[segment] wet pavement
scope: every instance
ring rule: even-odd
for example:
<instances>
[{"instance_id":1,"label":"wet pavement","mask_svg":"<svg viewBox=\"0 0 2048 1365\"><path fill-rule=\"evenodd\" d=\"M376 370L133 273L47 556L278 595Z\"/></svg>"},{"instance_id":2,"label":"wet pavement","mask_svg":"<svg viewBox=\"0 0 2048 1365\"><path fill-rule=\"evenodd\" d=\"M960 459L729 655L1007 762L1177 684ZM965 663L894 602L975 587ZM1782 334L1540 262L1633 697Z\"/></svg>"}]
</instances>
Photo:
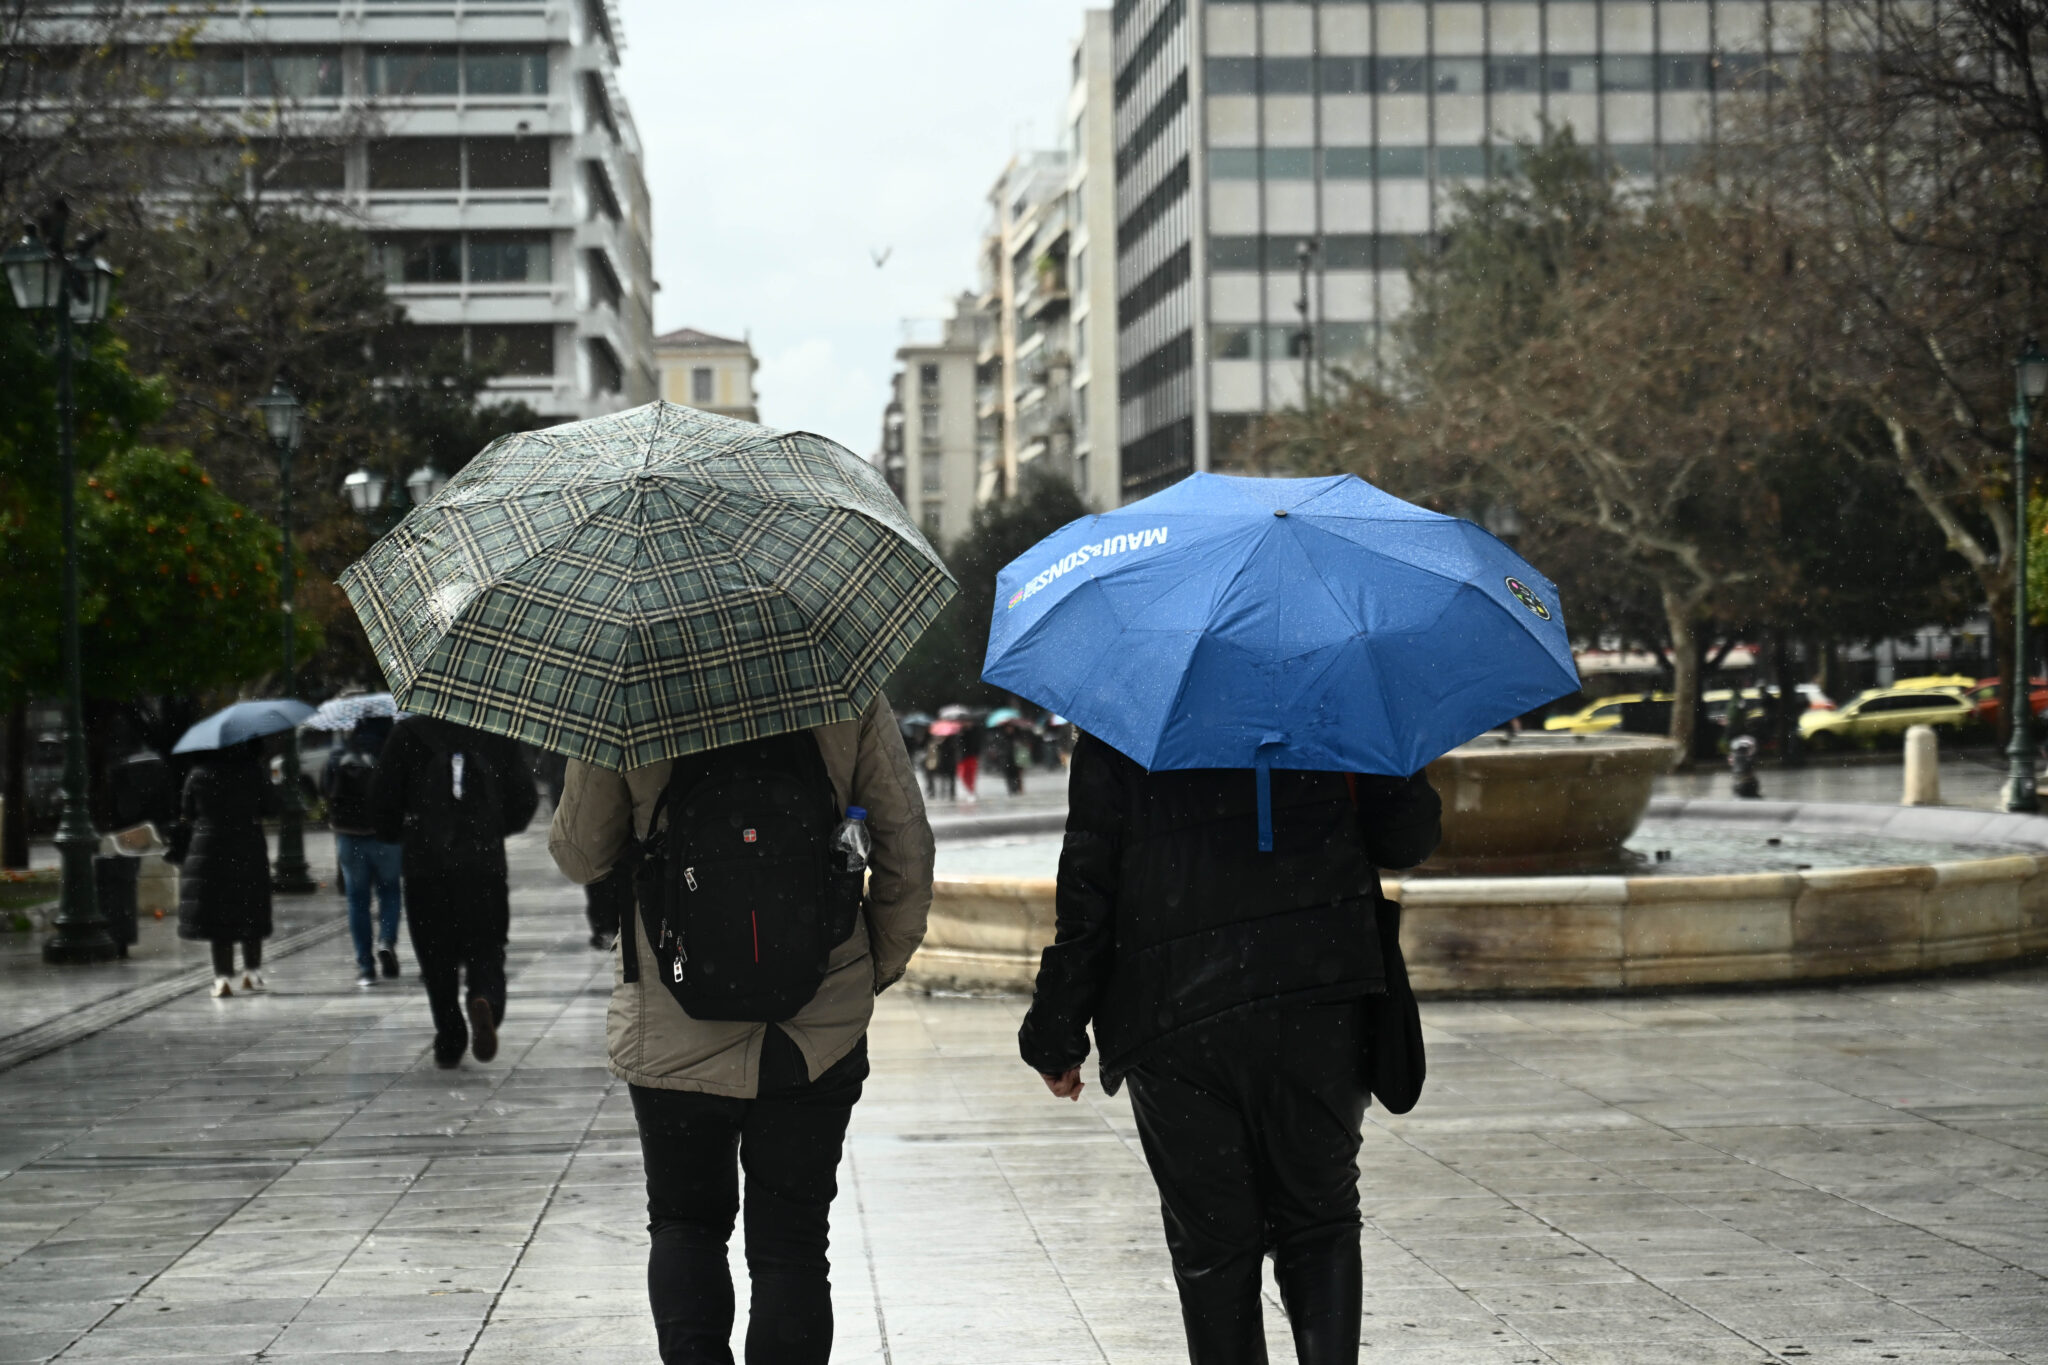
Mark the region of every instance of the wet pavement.
<instances>
[{"instance_id":1,"label":"wet pavement","mask_svg":"<svg viewBox=\"0 0 2048 1365\"><path fill-rule=\"evenodd\" d=\"M1432 1079L1414 1115L1371 1115L1363 1155L1368 1360L1413 1365L1694 1365L1778 1361L2048 1361L2048 968L1899 984L1639 998L1426 1003ZM195 989L0 1073L0 1360L535 1362L653 1360L639 1163L626 1094L601 1066L609 960L586 947L580 893L554 876L537 832L516 839L510 1009L499 1061L438 1072L416 979L357 990L345 938L274 960L269 994L217 1002ZM1160 1362L1185 1359L1156 1209L1126 1102L1091 1085L1079 1105L1055 1102L1014 1058L1018 1000L913 997L893 990L880 1002L867 1095L855 1114L833 1225L839 1362ZM1274 1360L1292 1360L1275 1303L1268 1306ZM26 992L42 972L8 974Z\"/></svg>"}]
</instances>

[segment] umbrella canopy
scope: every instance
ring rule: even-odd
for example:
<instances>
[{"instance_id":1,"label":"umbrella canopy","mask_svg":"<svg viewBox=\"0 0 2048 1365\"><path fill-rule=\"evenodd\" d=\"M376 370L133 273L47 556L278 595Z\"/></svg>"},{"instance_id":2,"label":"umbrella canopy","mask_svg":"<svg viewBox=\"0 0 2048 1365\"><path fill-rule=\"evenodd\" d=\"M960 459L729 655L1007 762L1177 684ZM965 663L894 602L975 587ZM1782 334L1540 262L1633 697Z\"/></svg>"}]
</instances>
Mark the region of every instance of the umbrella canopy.
<instances>
[{"instance_id":1,"label":"umbrella canopy","mask_svg":"<svg viewBox=\"0 0 2048 1365\"><path fill-rule=\"evenodd\" d=\"M948 719L936 721L930 726L929 735L935 738L942 738L961 733L964 727L961 721Z\"/></svg>"},{"instance_id":2,"label":"umbrella canopy","mask_svg":"<svg viewBox=\"0 0 2048 1365\"><path fill-rule=\"evenodd\" d=\"M172 753L187 753L223 749L257 738L290 730L314 714L314 707L293 699L263 699L235 703L199 721L184 733L173 747Z\"/></svg>"},{"instance_id":3,"label":"umbrella canopy","mask_svg":"<svg viewBox=\"0 0 2048 1365\"><path fill-rule=\"evenodd\" d=\"M1197 474L1143 501L1069 524L1005 568L999 576L984 679L1070 718L1149 769L1256 766L1408 775L1473 736L1580 686L1554 586L1510 549L1474 524L1405 503L1351 476L1285 480Z\"/></svg>"},{"instance_id":4,"label":"umbrella canopy","mask_svg":"<svg viewBox=\"0 0 2048 1365\"><path fill-rule=\"evenodd\" d=\"M1014 708L1004 707L991 711L986 720L986 724L991 727L996 727L1015 722L1021 722L1023 718L1020 712Z\"/></svg>"},{"instance_id":5,"label":"umbrella canopy","mask_svg":"<svg viewBox=\"0 0 2048 1365\"><path fill-rule=\"evenodd\" d=\"M380 717L397 718L400 713L390 692L336 697L322 703L304 724L309 728L327 731L347 731L364 719Z\"/></svg>"},{"instance_id":6,"label":"umbrella canopy","mask_svg":"<svg viewBox=\"0 0 2048 1365\"><path fill-rule=\"evenodd\" d=\"M340 577L401 708L502 733L609 769L627 769L705 749L857 717L956 588L951 576L872 465L816 434L788 433L659 402L606 417L502 438Z\"/></svg>"}]
</instances>

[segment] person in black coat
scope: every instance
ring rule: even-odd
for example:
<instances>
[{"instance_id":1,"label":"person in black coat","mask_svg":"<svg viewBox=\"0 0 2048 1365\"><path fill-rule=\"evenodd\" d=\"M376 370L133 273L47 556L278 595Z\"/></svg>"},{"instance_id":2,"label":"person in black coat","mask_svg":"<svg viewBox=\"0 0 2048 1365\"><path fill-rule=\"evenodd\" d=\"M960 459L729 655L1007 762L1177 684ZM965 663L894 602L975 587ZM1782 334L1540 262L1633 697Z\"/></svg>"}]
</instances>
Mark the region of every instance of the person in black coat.
<instances>
[{"instance_id":1,"label":"person in black coat","mask_svg":"<svg viewBox=\"0 0 2048 1365\"><path fill-rule=\"evenodd\" d=\"M263 941L273 929L270 871L263 819L276 814L280 803L262 760L261 741L255 740L201 755L186 777L180 800L180 819L173 835L172 860L180 866L178 936L211 944L216 998L229 998L234 992L234 947L242 944L244 971L240 984L246 992L264 989L260 969Z\"/></svg>"},{"instance_id":2,"label":"person in black coat","mask_svg":"<svg viewBox=\"0 0 2048 1365\"><path fill-rule=\"evenodd\" d=\"M411 716L394 726L380 756L371 801L377 838L401 843L406 920L435 1025L435 1059L442 1068L454 1068L468 1049L482 1062L493 1059L505 1010L504 952L510 926L504 837L527 827L539 803L534 780L514 741L439 719ZM466 984L466 1006L457 1000Z\"/></svg>"},{"instance_id":3,"label":"person in black coat","mask_svg":"<svg viewBox=\"0 0 2048 1365\"><path fill-rule=\"evenodd\" d=\"M1362 1293L1356 1160L1366 1103L1366 998L1386 990L1377 931L1378 869L1411 867L1432 853L1440 836L1440 801L1423 774L1400 778L1279 770L1271 772L1272 852L1259 852L1256 781L1250 768L1150 772L1099 739L1083 734L1073 750L1068 819L1057 884L1056 941L1043 952L1033 1001L1020 1031L1020 1053L1059 1097L1078 1098L1092 1023L1104 1085L1112 1094L1128 1079L1140 1139L1157 1187L1194 1365L1265 1361L1259 1266L1270 1252L1302 1365L1357 1362Z\"/></svg>"}]
</instances>

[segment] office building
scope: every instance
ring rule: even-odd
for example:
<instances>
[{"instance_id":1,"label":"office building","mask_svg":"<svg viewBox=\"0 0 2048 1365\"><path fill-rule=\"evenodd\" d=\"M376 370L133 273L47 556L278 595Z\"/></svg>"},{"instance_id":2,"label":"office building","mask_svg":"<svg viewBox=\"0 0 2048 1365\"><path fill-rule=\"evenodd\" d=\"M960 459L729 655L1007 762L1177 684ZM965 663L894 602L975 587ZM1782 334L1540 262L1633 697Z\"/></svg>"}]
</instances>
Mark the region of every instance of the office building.
<instances>
[{"instance_id":1,"label":"office building","mask_svg":"<svg viewBox=\"0 0 2048 1365\"><path fill-rule=\"evenodd\" d=\"M649 206L637 133L616 79L622 37L615 0L266 0L230 0L206 11L189 56L173 62L172 83L179 96L219 112L249 111L256 126L291 132L301 147L282 176L266 176L261 136L253 172L271 191L303 196L309 212L338 212L364 224L391 295L403 304L412 326L388 348L394 367L426 352L451 348L500 370L490 395L525 401L552 422L593 416L650 401L655 396Z\"/></svg>"},{"instance_id":2,"label":"office building","mask_svg":"<svg viewBox=\"0 0 2048 1365\"><path fill-rule=\"evenodd\" d=\"M1507 169L1517 141L1534 140L1543 122L1569 126L1622 174L1652 180L1679 167L1714 136L1719 102L1765 78L1759 69L1805 42L1818 7L1803 0L1380 0L1118 0L1113 9L1121 490L1125 500L1152 492L1197 469L1227 468L1259 414L1302 404L1306 386L1331 383L1333 370L1384 363L1387 324L1407 306L1409 255L1429 248L1444 227L1450 189Z\"/></svg>"},{"instance_id":3,"label":"office building","mask_svg":"<svg viewBox=\"0 0 2048 1365\"><path fill-rule=\"evenodd\" d=\"M654 337L653 347L664 400L751 422L760 422L758 400L753 381L759 365L748 340L718 337L695 329L684 328Z\"/></svg>"},{"instance_id":4,"label":"office building","mask_svg":"<svg viewBox=\"0 0 2048 1365\"><path fill-rule=\"evenodd\" d=\"M1072 81L1065 122L1070 169L1067 216L1070 239L1066 273L1070 298L1071 394L1067 400L1072 432L1072 480L1084 500L1099 508L1113 508L1122 502L1118 439L1116 225L1114 98L1114 59L1110 10L1088 10L1072 59Z\"/></svg>"},{"instance_id":5,"label":"office building","mask_svg":"<svg viewBox=\"0 0 2048 1365\"><path fill-rule=\"evenodd\" d=\"M977 366L990 320L971 293L960 296L951 318L907 323L905 341L895 354L900 367L893 379L893 397L885 413L881 465L892 488L933 544L943 547L966 532L977 504L980 484L980 446L978 438Z\"/></svg>"}]
</instances>

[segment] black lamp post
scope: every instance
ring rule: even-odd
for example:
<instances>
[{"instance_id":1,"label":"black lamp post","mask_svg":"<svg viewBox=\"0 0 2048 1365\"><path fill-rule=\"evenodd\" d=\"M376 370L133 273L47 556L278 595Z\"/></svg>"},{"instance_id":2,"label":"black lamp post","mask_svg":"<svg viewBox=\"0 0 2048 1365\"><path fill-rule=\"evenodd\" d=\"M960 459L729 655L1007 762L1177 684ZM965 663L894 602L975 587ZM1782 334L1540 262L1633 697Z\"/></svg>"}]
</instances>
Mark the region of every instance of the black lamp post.
<instances>
[{"instance_id":1,"label":"black lamp post","mask_svg":"<svg viewBox=\"0 0 2048 1365\"><path fill-rule=\"evenodd\" d=\"M2004 808L2011 812L2036 812L2038 804L2032 717L2029 653L2027 560L2028 524L2028 432L2032 404L2048 392L2048 353L2043 353L2033 337L2028 336L2014 362L2015 398L2011 418L2015 433L2013 479L2015 504L2014 597L2015 608L2013 675L2006 700L2010 716L2009 775L2004 794Z\"/></svg>"},{"instance_id":2,"label":"black lamp post","mask_svg":"<svg viewBox=\"0 0 2048 1365\"><path fill-rule=\"evenodd\" d=\"M61 202L42 224L0 255L17 306L38 319L54 315L57 368L57 399L64 555L62 574L62 664L65 681L65 723L62 813L56 839L62 866L61 897L53 933L43 946L44 960L53 963L104 961L118 952L98 907L93 862L99 846L88 808L88 770L82 715L82 674L78 600L78 555L74 449L73 328L94 325L106 317L115 272L106 262L89 255L98 239L67 245L68 214Z\"/></svg>"},{"instance_id":3,"label":"black lamp post","mask_svg":"<svg viewBox=\"0 0 2048 1365\"><path fill-rule=\"evenodd\" d=\"M295 626L294 606L295 576L291 522L292 461L302 436L303 407L280 379L266 396L256 401L277 451L280 475L280 524L282 540L280 567L280 598L283 620L283 692L288 698L296 693ZM273 888L281 892L304 893L316 890L304 853L303 836L303 809L299 790L300 764L297 729L287 730L283 762L283 788L278 854L273 871Z\"/></svg>"}]
</instances>

